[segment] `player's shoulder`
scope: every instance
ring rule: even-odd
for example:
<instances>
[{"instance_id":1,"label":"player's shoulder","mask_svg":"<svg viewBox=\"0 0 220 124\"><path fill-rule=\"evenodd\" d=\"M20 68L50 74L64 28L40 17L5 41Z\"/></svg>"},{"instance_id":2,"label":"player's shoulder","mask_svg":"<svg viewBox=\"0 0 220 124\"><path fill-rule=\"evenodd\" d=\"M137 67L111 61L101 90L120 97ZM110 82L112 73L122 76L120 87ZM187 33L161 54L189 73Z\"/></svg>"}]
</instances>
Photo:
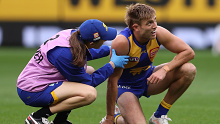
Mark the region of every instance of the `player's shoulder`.
<instances>
[{"instance_id":1,"label":"player's shoulder","mask_svg":"<svg viewBox=\"0 0 220 124\"><path fill-rule=\"evenodd\" d=\"M125 46L123 45L129 44L128 39L125 35L119 34L118 34L115 39L114 39L112 43L113 45L116 44L120 46Z\"/></svg>"},{"instance_id":2,"label":"player's shoulder","mask_svg":"<svg viewBox=\"0 0 220 124\"><path fill-rule=\"evenodd\" d=\"M115 39L114 39L112 43L111 48L116 50L117 55L127 55L127 54L129 50L129 43L127 39L124 35L118 34L120 35L117 35Z\"/></svg>"},{"instance_id":3,"label":"player's shoulder","mask_svg":"<svg viewBox=\"0 0 220 124\"><path fill-rule=\"evenodd\" d=\"M162 39L160 38L165 39L168 37L171 37L172 35L170 31L165 28L161 26L158 26L156 30L156 34L158 39Z\"/></svg>"},{"instance_id":4,"label":"player's shoulder","mask_svg":"<svg viewBox=\"0 0 220 124\"><path fill-rule=\"evenodd\" d=\"M127 26L125 29L120 32L112 42L111 48L115 49L118 56L119 55L127 55L129 51L129 45L128 38L130 34L131 36L131 31Z\"/></svg>"},{"instance_id":5,"label":"player's shoulder","mask_svg":"<svg viewBox=\"0 0 220 124\"><path fill-rule=\"evenodd\" d=\"M156 28L157 33L162 33L169 32L167 29L161 26L157 26L157 30Z\"/></svg>"}]
</instances>

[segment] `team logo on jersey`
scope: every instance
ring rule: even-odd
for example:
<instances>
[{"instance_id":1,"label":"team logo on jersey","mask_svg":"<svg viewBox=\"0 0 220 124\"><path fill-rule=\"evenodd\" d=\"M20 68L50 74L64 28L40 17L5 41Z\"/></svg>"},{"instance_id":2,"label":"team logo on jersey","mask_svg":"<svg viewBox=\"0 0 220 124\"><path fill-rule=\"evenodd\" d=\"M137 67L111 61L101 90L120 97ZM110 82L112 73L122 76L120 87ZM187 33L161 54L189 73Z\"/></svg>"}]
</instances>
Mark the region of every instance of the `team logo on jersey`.
<instances>
[{"instance_id":1,"label":"team logo on jersey","mask_svg":"<svg viewBox=\"0 0 220 124\"><path fill-rule=\"evenodd\" d=\"M137 57L130 57L129 60L131 62L136 62L140 59Z\"/></svg>"},{"instance_id":2,"label":"team logo on jersey","mask_svg":"<svg viewBox=\"0 0 220 124\"><path fill-rule=\"evenodd\" d=\"M142 53L140 54L145 53L147 52L147 50L144 50L140 52Z\"/></svg>"},{"instance_id":3,"label":"team logo on jersey","mask_svg":"<svg viewBox=\"0 0 220 124\"><path fill-rule=\"evenodd\" d=\"M149 70L148 69L152 66L143 66L145 67L140 67L131 69L130 72L130 74L131 72L133 76L136 76L134 75L139 74L143 71Z\"/></svg>"},{"instance_id":4,"label":"team logo on jersey","mask_svg":"<svg viewBox=\"0 0 220 124\"><path fill-rule=\"evenodd\" d=\"M131 89L131 87L127 86L118 85L118 88L127 89Z\"/></svg>"},{"instance_id":5,"label":"team logo on jersey","mask_svg":"<svg viewBox=\"0 0 220 124\"><path fill-rule=\"evenodd\" d=\"M94 38L93 40L95 41L100 39L99 33L97 32L93 34Z\"/></svg>"},{"instance_id":6,"label":"team logo on jersey","mask_svg":"<svg viewBox=\"0 0 220 124\"><path fill-rule=\"evenodd\" d=\"M154 57L155 57L155 56L159 49L159 47L157 47L150 50L150 59Z\"/></svg>"}]
</instances>

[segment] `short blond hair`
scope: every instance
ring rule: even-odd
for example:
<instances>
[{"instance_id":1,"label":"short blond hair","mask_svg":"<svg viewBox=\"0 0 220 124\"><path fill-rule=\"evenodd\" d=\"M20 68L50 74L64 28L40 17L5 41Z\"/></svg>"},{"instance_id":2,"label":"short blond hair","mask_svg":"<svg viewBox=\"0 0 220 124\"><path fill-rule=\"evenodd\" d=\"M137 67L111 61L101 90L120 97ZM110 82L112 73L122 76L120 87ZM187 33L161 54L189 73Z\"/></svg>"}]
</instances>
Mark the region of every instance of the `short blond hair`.
<instances>
[{"instance_id":1,"label":"short blond hair","mask_svg":"<svg viewBox=\"0 0 220 124\"><path fill-rule=\"evenodd\" d=\"M139 3L135 3L137 4L132 4L126 7L126 11L127 9L125 16L125 22L131 31L132 29L133 31L132 25L135 23L139 25L141 25L141 21L145 19L149 19L153 17L156 13L155 9L148 5Z\"/></svg>"}]
</instances>

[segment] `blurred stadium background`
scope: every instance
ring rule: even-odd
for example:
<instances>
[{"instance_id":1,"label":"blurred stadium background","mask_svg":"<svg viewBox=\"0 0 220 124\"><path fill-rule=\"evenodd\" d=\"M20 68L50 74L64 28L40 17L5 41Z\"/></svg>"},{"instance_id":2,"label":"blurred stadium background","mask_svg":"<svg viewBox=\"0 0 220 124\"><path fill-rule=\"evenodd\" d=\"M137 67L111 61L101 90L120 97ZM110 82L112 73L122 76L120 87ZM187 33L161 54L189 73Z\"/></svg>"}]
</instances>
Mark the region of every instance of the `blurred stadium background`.
<instances>
[{"instance_id":1,"label":"blurred stadium background","mask_svg":"<svg viewBox=\"0 0 220 124\"><path fill-rule=\"evenodd\" d=\"M108 26L116 27L120 32L125 26L124 21L125 7L130 4L138 2L147 4L155 8L157 12L157 18L158 24L166 28L174 34L181 38L195 50L196 56L192 63L196 65L198 72L195 80L192 85L188 90L176 103L172 108L168 115L174 120L170 124L219 124L220 101L219 97L220 93L219 73L220 65L219 67L220 57L215 55L218 52L212 52L213 47L218 50L218 39L220 36L220 32L217 25L220 23L220 0L0 0L0 96L1 100L0 105L0 121L4 124L23 124L25 119L31 112L37 109L26 106L19 98L16 91L16 81L19 74L40 45L54 34L63 29L72 28L76 28L85 20L94 18L103 21ZM97 124L105 114L105 105L106 83L97 87L98 97L94 103L88 106L79 109L73 110L69 118L73 122L79 124ZM157 96L153 96L149 99L144 98L140 98L147 120L156 109L160 101L164 97L164 93ZM158 52L154 65L169 61L175 56L164 49ZM97 69L108 62L108 57L100 59L103 61L95 60L88 63ZM106 44L111 45L110 40Z\"/></svg>"}]
</instances>

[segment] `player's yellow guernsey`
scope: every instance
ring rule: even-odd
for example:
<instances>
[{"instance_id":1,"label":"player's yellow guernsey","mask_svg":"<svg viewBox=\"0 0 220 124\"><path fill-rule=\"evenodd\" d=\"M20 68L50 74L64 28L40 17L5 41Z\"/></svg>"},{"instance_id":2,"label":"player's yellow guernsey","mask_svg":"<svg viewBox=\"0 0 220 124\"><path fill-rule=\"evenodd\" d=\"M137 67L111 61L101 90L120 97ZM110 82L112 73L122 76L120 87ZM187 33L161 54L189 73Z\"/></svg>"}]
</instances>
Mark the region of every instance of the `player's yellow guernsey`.
<instances>
[{"instance_id":1,"label":"player's yellow guernsey","mask_svg":"<svg viewBox=\"0 0 220 124\"><path fill-rule=\"evenodd\" d=\"M130 57L129 61L127 65L125 65L125 68L121 77L119 80L120 85L122 83L126 83L126 84L130 83L133 84L138 85L138 82L144 79L150 75L152 74L148 72L148 70L153 69L152 64L156 54L158 51L160 47L160 44L157 39L153 39L148 41L145 45L140 45L136 40L134 36L132 31L128 28L125 28L124 30L120 32L120 34L125 36L127 39L129 43L129 52L128 54Z\"/></svg>"}]
</instances>

